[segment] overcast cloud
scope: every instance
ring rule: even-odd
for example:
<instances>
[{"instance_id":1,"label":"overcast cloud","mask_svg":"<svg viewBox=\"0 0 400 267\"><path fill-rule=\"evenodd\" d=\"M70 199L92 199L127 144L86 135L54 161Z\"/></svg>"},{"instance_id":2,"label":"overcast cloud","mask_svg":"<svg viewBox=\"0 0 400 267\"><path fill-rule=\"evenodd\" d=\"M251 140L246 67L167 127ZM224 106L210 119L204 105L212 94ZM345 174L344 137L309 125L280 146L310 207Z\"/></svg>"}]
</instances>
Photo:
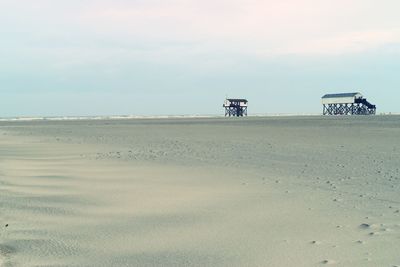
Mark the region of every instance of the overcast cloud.
<instances>
[{"instance_id":1,"label":"overcast cloud","mask_svg":"<svg viewBox=\"0 0 400 267\"><path fill-rule=\"evenodd\" d=\"M378 105L378 112L400 112L396 99L400 99L399 87L400 49L400 2L395 0L334 1L300 0L267 1L255 0L185 0L162 1L48 0L0 0L0 116L41 115L158 114L218 114L225 96L249 98L251 113L320 113L320 98L323 93L359 91ZM172 102L180 106L171 107Z\"/></svg>"}]
</instances>

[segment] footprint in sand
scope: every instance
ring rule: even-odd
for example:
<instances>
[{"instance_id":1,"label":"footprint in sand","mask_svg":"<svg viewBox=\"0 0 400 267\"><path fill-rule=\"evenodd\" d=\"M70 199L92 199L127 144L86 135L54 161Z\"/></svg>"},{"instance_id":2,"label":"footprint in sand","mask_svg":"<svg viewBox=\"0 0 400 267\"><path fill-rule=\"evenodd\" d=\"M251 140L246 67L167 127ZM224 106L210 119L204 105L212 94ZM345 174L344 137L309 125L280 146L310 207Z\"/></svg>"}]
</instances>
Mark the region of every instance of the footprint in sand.
<instances>
[{"instance_id":1,"label":"footprint in sand","mask_svg":"<svg viewBox=\"0 0 400 267\"><path fill-rule=\"evenodd\" d=\"M14 247L8 245L0 244L0 260L3 257L7 257L8 255L13 254L17 251L16 250Z\"/></svg>"},{"instance_id":2,"label":"footprint in sand","mask_svg":"<svg viewBox=\"0 0 400 267\"><path fill-rule=\"evenodd\" d=\"M371 236L375 236L381 234L378 232L370 232L369 235Z\"/></svg>"},{"instance_id":3,"label":"footprint in sand","mask_svg":"<svg viewBox=\"0 0 400 267\"><path fill-rule=\"evenodd\" d=\"M360 224L359 228L364 229L375 229L379 228L379 225L375 224L364 223Z\"/></svg>"},{"instance_id":4,"label":"footprint in sand","mask_svg":"<svg viewBox=\"0 0 400 267\"><path fill-rule=\"evenodd\" d=\"M367 223L364 223L360 224L359 228L366 229L370 228L371 226L371 225Z\"/></svg>"},{"instance_id":5,"label":"footprint in sand","mask_svg":"<svg viewBox=\"0 0 400 267\"><path fill-rule=\"evenodd\" d=\"M332 265L336 264L336 261L327 259L328 260L324 260L320 263L327 265Z\"/></svg>"}]
</instances>

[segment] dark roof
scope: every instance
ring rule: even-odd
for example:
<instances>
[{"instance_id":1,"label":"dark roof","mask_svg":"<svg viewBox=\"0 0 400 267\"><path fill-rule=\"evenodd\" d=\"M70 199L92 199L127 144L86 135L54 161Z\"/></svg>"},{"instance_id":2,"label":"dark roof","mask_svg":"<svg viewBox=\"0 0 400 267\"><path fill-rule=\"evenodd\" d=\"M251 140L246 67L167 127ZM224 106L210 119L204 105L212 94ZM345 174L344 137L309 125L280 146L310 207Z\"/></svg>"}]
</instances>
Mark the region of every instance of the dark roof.
<instances>
[{"instance_id":1,"label":"dark roof","mask_svg":"<svg viewBox=\"0 0 400 267\"><path fill-rule=\"evenodd\" d=\"M247 99L227 99L228 101L233 102L248 102Z\"/></svg>"},{"instance_id":2,"label":"dark roof","mask_svg":"<svg viewBox=\"0 0 400 267\"><path fill-rule=\"evenodd\" d=\"M327 94L322 97L323 98L340 98L349 97L353 97L361 93L355 92L357 93L347 93L331 94Z\"/></svg>"}]
</instances>

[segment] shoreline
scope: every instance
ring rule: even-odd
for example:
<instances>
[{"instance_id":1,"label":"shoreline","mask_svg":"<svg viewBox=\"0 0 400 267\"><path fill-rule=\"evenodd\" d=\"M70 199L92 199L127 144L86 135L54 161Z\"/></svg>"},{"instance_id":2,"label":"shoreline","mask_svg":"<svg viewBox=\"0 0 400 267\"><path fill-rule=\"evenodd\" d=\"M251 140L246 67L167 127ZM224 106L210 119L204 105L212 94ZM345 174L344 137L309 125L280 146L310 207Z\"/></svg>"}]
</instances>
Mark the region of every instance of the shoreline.
<instances>
[{"instance_id":1,"label":"shoreline","mask_svg":"<svg viewBox=\"0 0 400 267\"><path fill-rule=\"evenodd\" d=\"M105 115L103 116L43 116L31 117L27 116L17 117L0 117L0 122L18 122L41 121L90 121L113 120L155 120L160 119L164 120L173 119L223 119L221 118L230 119L236 119L236 117L226 117L223 115L157 115L153 116L151 115L147 116L147 115L142 116L140 115ZM303 114L287 113L274 113L270 114L251 114L247 116L238 118L268 118L303 117L312 117L335 118L346 118L357 117L361 118L370 117L400 116L400 113L384 113L378 114L371 116L356 115L352 116L325 116L320 113L307 113Z\"/></svg>"},{"instance_id":2,"label":"shoreline","mask_svg":"<svg viewBox=\"0 0 400 267\"><path fill-rule=\"evenodd\" d=\"M93 121L104 120L141 120L164 119L211 119L224 118L228 119L230 117L226 117L223 115L167 115L147 116L125 115L120 116L116 115L117 116L71 116L39 117L6 117L0 118L0 122L27 121L88 121L95 120ZM315 117L322 116L322 114L252 114L242 118L249 118L288 117ZM233 117L230 119L234 119L237 117Z\"/></svg>"}]
</instances>

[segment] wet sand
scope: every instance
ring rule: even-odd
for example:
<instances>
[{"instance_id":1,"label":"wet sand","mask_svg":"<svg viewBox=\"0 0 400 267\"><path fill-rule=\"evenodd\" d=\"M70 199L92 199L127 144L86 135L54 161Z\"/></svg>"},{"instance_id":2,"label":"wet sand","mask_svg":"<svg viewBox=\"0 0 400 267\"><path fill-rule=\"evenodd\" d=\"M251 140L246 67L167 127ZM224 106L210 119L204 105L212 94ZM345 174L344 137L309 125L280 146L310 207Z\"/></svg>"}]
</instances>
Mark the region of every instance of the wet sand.
<instances>
[{"instance_id":1,"label":"wet sand","mask_svg":"<svg viewBox=\"0 0 400 267\"><path fill-rule=\"evenodd\" d=\"M314 117L233 118L158 119L10 122L0 122L0 266L326 266L400 266L400 116L388 116L332 118Z\"/></svg>"}]
</instances>

